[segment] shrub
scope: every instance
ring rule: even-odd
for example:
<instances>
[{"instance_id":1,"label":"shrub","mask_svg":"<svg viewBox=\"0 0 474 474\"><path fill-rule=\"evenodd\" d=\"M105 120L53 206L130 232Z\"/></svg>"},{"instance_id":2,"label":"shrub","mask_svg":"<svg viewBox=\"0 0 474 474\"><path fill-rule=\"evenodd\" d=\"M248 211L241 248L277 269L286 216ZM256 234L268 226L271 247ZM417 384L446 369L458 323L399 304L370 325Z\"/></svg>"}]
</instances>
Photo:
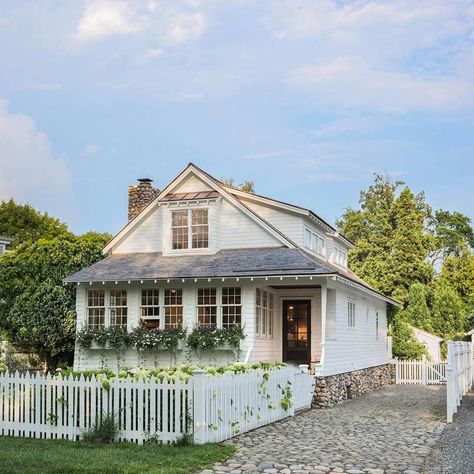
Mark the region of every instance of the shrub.
<instances>
[{"instance_id":1,"label":"shrub","mask_svg":"<svg viewBox=\"0 0 474 474\"><path fill-rule=\"evenodd\" d=\"M93 425L88 430L83 433L83 441L90 443L104 444L113 442L119 434L118 424L115 415L110 413L103 413L96 418Z\"/></svg>"},{"instance_id":2,"label":"shrub","mask_svg":"<svg viewBox=\"0 0 474 474\"><path fill-rule=\"evenodd\" d=\"M5 358L0 358L0 374L7 371L8 369Z\"/></svg>"}]
</instances>

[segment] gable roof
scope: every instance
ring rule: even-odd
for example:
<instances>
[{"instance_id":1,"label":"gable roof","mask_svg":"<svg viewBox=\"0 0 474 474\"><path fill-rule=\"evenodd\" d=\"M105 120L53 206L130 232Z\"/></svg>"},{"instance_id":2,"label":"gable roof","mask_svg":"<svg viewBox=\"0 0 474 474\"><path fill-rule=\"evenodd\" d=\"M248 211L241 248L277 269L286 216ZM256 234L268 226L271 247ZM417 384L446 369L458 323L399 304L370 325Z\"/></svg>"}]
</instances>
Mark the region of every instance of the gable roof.
<instances>
[{"instance_id":1,"label":"gable roof","mask_svg":"<svg viewBox=\"0 0 474 474\"><path fill-rule=\"evenodd\" d=\"M443 338L435 334L431 333L427 331L412 325L411 326L413 329L435 339L439 340L440 342L444 340Z\"/></svg>"},{"instance_id":2,"label":"gable roof","mask_svg":"<svg viewBox=\"0 0 474 474\"><path fill-rule=\"evenodd\" d=\"M263 228L284 245L290 248L298 248L298 245L267 221L256 213L226 190L221 182L210 175L192 163L189 163L187 167L159 193L157 197L149 204L132 220L125 225L111 240L104 248L102 252L107 253L123 238L133 229L161 203L171 201L168 197L172 190L176 186L189 175L193 173L231 203Z\"/></svg>"}]
</instances>

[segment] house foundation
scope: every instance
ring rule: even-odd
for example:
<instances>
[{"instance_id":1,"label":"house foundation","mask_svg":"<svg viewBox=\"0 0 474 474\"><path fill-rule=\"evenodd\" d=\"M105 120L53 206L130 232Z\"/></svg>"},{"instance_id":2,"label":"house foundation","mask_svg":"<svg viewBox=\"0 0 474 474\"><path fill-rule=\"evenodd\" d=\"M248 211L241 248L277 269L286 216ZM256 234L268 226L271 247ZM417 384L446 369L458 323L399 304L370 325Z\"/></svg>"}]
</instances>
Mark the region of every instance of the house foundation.
<instances>
[{"instance_id":1,"label":"house foundation","mask_svg":"<svg viewBox=\"0 0 474 474\"><path fill-rule=\"evenodd\" d=\"M393 364L386 364L377 366L325 377L316 377L316 384L313 402L313 406L320 408L325 408L330 407L356 397L360 395L374 390L380 387L394 383L394 377Z\"/></svg>"}]
</instances>

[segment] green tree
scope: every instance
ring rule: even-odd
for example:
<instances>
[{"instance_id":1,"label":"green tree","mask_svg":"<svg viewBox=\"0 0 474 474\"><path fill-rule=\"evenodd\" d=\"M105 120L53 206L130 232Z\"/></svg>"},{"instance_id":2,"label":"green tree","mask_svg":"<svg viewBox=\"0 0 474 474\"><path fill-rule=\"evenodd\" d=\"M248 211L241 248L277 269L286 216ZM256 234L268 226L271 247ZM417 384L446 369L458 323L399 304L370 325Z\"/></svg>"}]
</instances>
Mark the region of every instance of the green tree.
<instances>
[{"instance_id":1,"label":"green tree","mask_svg":"<svg viewBox=\"0 0 474 474\"><path fill-rule=\"evenodd\" d=\"M430 256L432 265L436 266L447 258L454 256L460 256L468 248L471 252L474 247L474 231L471 224L471 220L462 213L445 211L440 209L435 212L434 216L430 217L429 228L433 238L433 251Z\"/></svg>"},{"instance_id":2,"label":"green tree","mask_svg":"<svg viewBox=\"0 0 474 474\"><path fill-rule=\"evenodd\" d=\"M44 356L49 366L54 366L54 362L69 355L74 339L75 311L74 313L75 286L63 286L62 279L66 276L94 263L104 257L101 250L111 236L102 234L89 233L82 236L65 235L50 239L42 239L21 244L0 257L0 302L0 329L14 345L26 350L33 350Z\"/></svg>"},{"instance_id":3,"label":"green tree","mask_svg":"<svg viewBox=\"0 0 474 474\"><path fill-rule=\"evenodd\" d=\"M24 241L35 240L41 238L51 238L60 236L68 233L67 225L52 217L46 213L42 213L36 210L27 204L22 205L16 203L12 198L8 201L0 201L0 235L8 237L13 239L12 246L13 247Z\"/></svg>"},{"instance_id":4,"label":"green tree","mask_svg":"<svg viewBox=\"0 0 474 474\"><path fill-rule=\"evenodd\" d=\"M433 331L431 324L431 314L427 302L427 290L424 284L419 283L415 283L410 286L406 308L404 312L407 321L414 326L429 331Z\"/></svg>"},{"instance_id":5,"label":"green tree","mask_svg":"<svg viewBox=\"0 0 474 474\"><path fill-rule=\"evenodd\" d=\"M222 178L221 181L224 185L247 192L251 193L255 193L255 190L253 181L246 180L239 184L240 185L235 184L235 182L233 178Z\"/></svg>"},{"instance_id":6,"label":"green tree","mask_svg":"<svg viewBox=\"0 0 474 474\"><path fill-rule=\"evenodd\" d=\"M426 348L420 343L416 339L414 335L413 330L407 320L403 310L399 310L394 317L391 327L392 343L392 352L394 357L403 360L420 360L423 355L427 355Z\"/></svg>"},{"instance_id":7,"label":"green tree","mask_svg":"<svg viewBox=\"0 0 474 474\"><path fill-rule=\"evenodd\" d=\"M467 315L474 315L474 256L471 250L465 246L462 246L459 255L449 255L444 261L441 270L439 280L443 285L447 285L454 289L463 302ZM470 325L468 329L473 328ZM474 325L474 320L471 324Z\"/></svg>"},{"instance_id":8,"label":"green tree","mask_svg":"<svg viewBox=\"0 0 474 474\"><path fill-rule=\"evenodd\" d=\"M430 212L423 194L414 195L401 181L393 182L389 177L375 174L375 181L366 191L362 191L360 197L360 209L356 210L349 208L338 221L337 224L342 233L357 245L350 252L350 268L376 289L403 302L408 298L409 287L416 282L429 283L432 277L432 270L426 259L431 249L430 242L425 233L425 220Z\"/></svg>"},{"instance_id":9,"label":"green tree","mask_svg":"<svg viewBox=\"0 0 474 474\"><path fill-rule=\"evenodd\" d=\"M466 322L465 309L461 299L453 288L440 282L436 286L433 299L432 318L432 325L435 333L445 338L458 338L466 330Z\"/></svg>"}]
</instances>

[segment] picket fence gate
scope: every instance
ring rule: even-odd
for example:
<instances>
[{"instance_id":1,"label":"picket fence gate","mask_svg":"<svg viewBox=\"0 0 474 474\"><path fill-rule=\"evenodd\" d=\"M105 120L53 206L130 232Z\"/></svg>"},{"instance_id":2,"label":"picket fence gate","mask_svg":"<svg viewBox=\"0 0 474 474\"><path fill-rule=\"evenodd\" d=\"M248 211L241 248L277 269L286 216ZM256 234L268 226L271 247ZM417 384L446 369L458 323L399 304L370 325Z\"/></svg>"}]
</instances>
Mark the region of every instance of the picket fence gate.
<instances>
[{"instance_id":1,"label":"picket fence gate","mask_svg":"<svg viewBox=\"0 0 474 474\"><path fill-rule=\"evenodd\" d=\"M424 358L420 361L416 360L409 361L403 360L395 360L395 376L396 384L408 384L429 385L446 384L446 363L440 363L430 362Z\"/></svg>"},{"instance_id":2,"label":"picket fence gate","mask_svg":"<svg viewBox=\"0 0 474 474\"><path fill-rule=\"evenodd\" d=\"M147 380L123 379L99 380L93 377L86 379L81 375L78 379L46 376L36 374L0 373L0 436L10 436L77 440L99 419L106 413L113 414L116 418L120 434L118 440L142 443L151 438L163 443L174 442L186 434L194 434L194 441L199 444L228 439L236 435L293 415L297 409L311 406L315 378L304 368L289 367L270 371L257 370L244 373L213 376L206 376L205 371L195 371L187 381L151 379Z\"/></svg>"},{"instance_id":3,"label":"picket fence gate","mask_svg":"<svg viewBox=\"0 0 474 474\"><path fill-rule=\"evenodd\" d=\"M474 351L473 343L469 342L452 341L448 341L448 354L447 377L447 421L452 423L454 414L456 413L463 397L467 392L473 388L474 382Z\"/></svg>"}]
</instances>

